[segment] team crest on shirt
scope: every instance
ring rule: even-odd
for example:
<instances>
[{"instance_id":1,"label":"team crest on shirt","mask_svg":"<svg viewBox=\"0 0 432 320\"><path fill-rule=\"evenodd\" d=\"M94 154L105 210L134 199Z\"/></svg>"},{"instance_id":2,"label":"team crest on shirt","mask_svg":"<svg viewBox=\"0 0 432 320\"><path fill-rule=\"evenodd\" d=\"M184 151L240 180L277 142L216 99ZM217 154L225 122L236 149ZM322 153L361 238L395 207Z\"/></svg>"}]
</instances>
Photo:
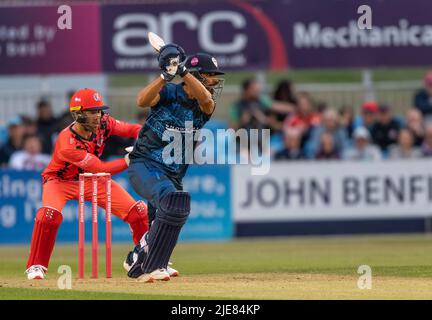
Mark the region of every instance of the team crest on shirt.
<instances>
[{"instance_id":1,"label":"team crest on shirt","mask_svg":"<svg viewBox=\"0 0 432 320\"><path fill-rule=\"evenodd\" d=\"M196 66L199 62L198 58L196 57L195 57L191 59L191 64L192 66Z\"/></svg>"}]
</instances>

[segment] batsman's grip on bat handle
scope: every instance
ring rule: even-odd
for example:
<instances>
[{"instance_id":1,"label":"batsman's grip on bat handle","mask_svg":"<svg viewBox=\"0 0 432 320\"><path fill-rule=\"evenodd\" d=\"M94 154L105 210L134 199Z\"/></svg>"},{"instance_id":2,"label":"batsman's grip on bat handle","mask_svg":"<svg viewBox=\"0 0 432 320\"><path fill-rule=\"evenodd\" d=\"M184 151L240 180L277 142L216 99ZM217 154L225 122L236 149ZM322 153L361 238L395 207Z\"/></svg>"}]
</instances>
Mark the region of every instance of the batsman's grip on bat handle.
<instances>
[{"instance_id":1,"label":"batsman's grip on bat handle","mask_svg":"<svg viewBox=\"0 0 432 320\"><path fill-rule=\"evenodd\" d=\"M178 74L183 78L185 76L189 73L188 69L184 66L184 62L180 64L178 68L177 73Z\"/></svg>"},{"instance_id":2,"label":"batsman's grip on bat handle","mask_svg":"<svg viewBox=\"0 0 432 320\"><path fill-rule=\"evenodd\" d=\"M186 73L186 69L184 63L186 60L186 54L183 48L175 43L165 45L160 49L158 58L159 66L164 73L168 72L172 76L178 74L183 77ZM172 68L176 68L175 73L171 73L168 67ZM166 80L172 80L170 76L165 76Z\"/></svg>"},{"instance_id":3,"label":"batsman's grip on bat handle","mask_svg":"<svg viewBox=\"0 0 432 320\"><path fill-rule=\"evenodd\" d=\"M167 44L160 48L158 60L166 60L169 56L173 57L174 56L178 56L179 58L179 62L181 63L186 60L186 54L183 48L179 45L174 43L169 43L171 44ZM165 51L168 50L168 52Z\"/></svg>"}]
</instances>

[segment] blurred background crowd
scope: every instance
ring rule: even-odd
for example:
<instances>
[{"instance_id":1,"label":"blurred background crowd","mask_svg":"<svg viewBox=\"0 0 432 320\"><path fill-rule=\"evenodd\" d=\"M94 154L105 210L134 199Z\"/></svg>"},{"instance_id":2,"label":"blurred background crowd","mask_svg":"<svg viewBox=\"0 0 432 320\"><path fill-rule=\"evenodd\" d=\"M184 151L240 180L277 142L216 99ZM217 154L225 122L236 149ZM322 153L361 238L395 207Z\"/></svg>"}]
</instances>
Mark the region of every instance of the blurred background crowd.
<instances>
[{"instance_id":1,"label":"blurred background crowd","mask_svg":"<svg viewBox=\"0 0 432 320\"><path fill-rule=\"evenodd\" d=\"M277 161L302 160L337 160L378 161L384 159L411 159L432 156L432 70L424 76L424 87L417 90L412 99L412 105L407 106L404 114L396 114L391 106L384 101L367 101L359 106L350 105L334 106L315 100L313 96L307 92L297 92L290 80L283 80L278 83L271 96L263 94L258 81L252 78L244 81L242 85L242 94L240 99L230 107L230 126L235 129L270 129L271 135L271 150L272 158Z\"/></svg>"},{"instance_id":2,"label":"blurred background crowd","mask_svg":"<svg viewBox=\"0 0 432 320\"><path fill-rule=\"evenodd\" d=\"M339 160L378 161L384 159L412 159L432 156L432 71L428 71L424 78L424 87L417 90L412 98L412 105L406 107L405 114L396 113L387 101L367 101L359 106L352 105L334 106L316 100L310 93L303 91L296 91L294 84L289 80L282 80L278 82L272 92L264 92L263 87L258 79L252 78L245 79L241 85L239 98L228 107L228 126L234 130L270 129L270 150L273 161L306 160ZM4 168L35 170L42 170L48 163L58 133L74 121L66 107L62 115L54 116L50 100L42 97L36 105L36 117L32 118L26 115L18 115L11 118L4 127L0 127L0 165ZM124 154L124 148L133 144L133 140L116 137L111 137L103 154L103 159ZM138 111L138 107L134 122L144 124L149 110ZM67 99L74 93L69 91Z\"/></svg>"}]
</instances>

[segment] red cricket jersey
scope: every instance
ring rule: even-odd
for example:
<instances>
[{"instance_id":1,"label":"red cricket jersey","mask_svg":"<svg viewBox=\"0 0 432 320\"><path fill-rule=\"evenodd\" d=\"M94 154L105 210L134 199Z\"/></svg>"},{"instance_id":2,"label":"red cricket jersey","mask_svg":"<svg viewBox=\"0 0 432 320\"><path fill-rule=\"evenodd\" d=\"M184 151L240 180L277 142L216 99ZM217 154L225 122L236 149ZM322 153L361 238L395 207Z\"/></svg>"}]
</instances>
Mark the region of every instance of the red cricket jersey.
<instances>
[{"instance_id":1,"label":"red cricket jersey","mask_svg":"<svg viewBox=\"0 0 432 320\"><path fill-rule=\"evenodd\" d=\"M131 124L117 120L109 115L104 114L101 119L101 124L96 134L94 132L89 139L82 137L72 129L73 123L61 131L56 142L51 161L42 174L44 181L52 179L67 180L78 180L80 173L87 172L96 173L101 172L105 172L113 174L119 173L127 168L127 164L123 158L108 162L104 162L99 159L103 152L106 140L112 135L123 137L135 138L136 139L142 126L135 124Z\"/></svg>"}]
</instances>

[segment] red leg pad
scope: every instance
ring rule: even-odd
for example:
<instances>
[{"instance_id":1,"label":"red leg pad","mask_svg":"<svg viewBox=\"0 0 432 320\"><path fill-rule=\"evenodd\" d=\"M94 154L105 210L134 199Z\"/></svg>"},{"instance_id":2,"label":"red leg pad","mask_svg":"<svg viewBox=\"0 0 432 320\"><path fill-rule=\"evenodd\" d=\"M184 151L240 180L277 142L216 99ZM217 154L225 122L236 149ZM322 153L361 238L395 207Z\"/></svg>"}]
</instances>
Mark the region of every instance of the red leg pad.
<instances>
[{"instance_id":1,"label":"red leg pad","mask_svg":"<svg viewBox=\"0 0 432 320\"><path fill-rule=\"evenodd\" d=\"M148 224L148 218L147 205L142 201L137 201L133 207L129 210L128 214L124 220L125 222L129 223L130 227L132 231L133 240L135 245L139 244L142 237L149 229Z\"/></svg>"},{"instance_id":2,"label":"red leg pad","mask_svg":"<svg viewBox=\"0 0 432 320\"><path fill-rule=\"evenodd\" d=\"M53 250L58 229L62 221L62 216L60 212L52 208L42 207L37 211L34 226L29 257L27 264L27 268L33 265L41 265L48 268L50 258Z\"/></svg>"}]
</instances>

